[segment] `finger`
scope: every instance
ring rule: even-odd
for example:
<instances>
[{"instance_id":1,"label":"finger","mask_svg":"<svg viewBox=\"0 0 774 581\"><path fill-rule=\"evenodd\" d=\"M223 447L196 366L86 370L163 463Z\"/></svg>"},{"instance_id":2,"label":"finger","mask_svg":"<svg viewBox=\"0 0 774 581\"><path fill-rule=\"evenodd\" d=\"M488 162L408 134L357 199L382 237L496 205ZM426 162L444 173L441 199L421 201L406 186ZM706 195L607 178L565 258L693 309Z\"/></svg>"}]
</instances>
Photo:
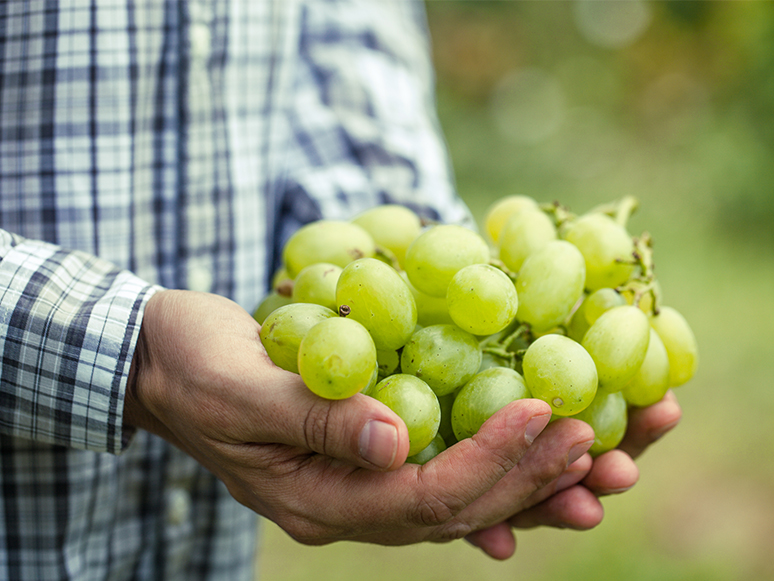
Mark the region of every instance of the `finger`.
<instances>
[{"instance_id":1,"label":"finger","mask_svg":"<svg viewBox=\"0 0 774 581\"><path fill-rule=\"evenodd\" d=\"M424 466L407 465L390 472L348 469L317 456L293 473L286 473L293 481L283 480L280 493L290 487L306 491L291 515L273 515L273 520L302 542L319 542L344 536L362 538L385 544L402 544L431 539L434 528L449 521L465 508L488 491L512 469L530 446L532 436L549 423L550 407L540 400L527 399L513 402L491 417L476 435L456 444ZM461 538L471 530L461 528L449 534L454 538Z\"/></svg>"},{"instance_id":2,"label":"finger","mask_svg":"<svg viewBox=\"0 0 774 581\"><path fill-rule=\"evenodd\" d=\"M597 495L606 495L622 493L635 485L639 478L639 471L636 465L629 455L620 450L612 450L596 458L588 475L584 478L583 483L587 488Z\"/></svg>"},{"instance_id":3,"label":"finger","mask_svg":"<svg viewBox=\"0 0 774 581\"><path fill-rule=\"evenodd\" d=\"M265 419L261 431L262 440L297 447L351 463L368 469L391 470L401 466L407 457L409 446L408 432L403 421L385 405L370 397L358 394L343 400L327 400L312 393L297 375L275 368L280 379L274 381L271 400L262 402L261 414Z\"/></svg>"},{"instance_id":4,"label":"finger","mask_svg":"<svg viewBox=\"0 0 774 581\"><path fill-rule=\"evenodd\" d=\"M580 470L583 474L590 469L590 458L585 454L593 442L593 430L584 422L568 419L551 423L524 455L516 467L475 503L465 509L459 516L459 520L464 521L473 531L489 527L508 518L518 512L541 501L554 492L558 479L569 467L578 463L570 473ZM582 479L582 474L570 478Z\"/></svg>"},{"instance_id":5,"label":"finger","mask_svg":"<svg viewBox=\"0 0 774 581\"><path fill-rule=\"evenodd\" d=\"M557 528L568 528L578 530L587 530L596 526L603 520L604 510L598 498L584 486L576 485L552 496L541 503L529 509L522 511L509 519L509 524L515 528L524 529L545 526Z\"/></svg>"},{"instance_id":6,"label":"finger","mask_svg":"<svg viewBox=\"0 0 774 581\"><path fill-rule=\"evenodd\" d=\"M509 524L504 521L486 529L475 531L467 536L466 539L470 544L479 548L490 557L499 560L505 560L511 557L515 553L516 547L516 540Z\"/></svg>"},{"instance_id":7,"label":"finger","mask_svg":"<svg viewBox=\"0 0 774 581\"><path fill-rule=\"evenodd\" d=\"M681 421L682 411L674 393L670 390L660 402L644 408L635 408L630 411L628 428L625 436L619 447L633 458L637 458L645 449L672 429Z\"/></svg>"}]
</instances>

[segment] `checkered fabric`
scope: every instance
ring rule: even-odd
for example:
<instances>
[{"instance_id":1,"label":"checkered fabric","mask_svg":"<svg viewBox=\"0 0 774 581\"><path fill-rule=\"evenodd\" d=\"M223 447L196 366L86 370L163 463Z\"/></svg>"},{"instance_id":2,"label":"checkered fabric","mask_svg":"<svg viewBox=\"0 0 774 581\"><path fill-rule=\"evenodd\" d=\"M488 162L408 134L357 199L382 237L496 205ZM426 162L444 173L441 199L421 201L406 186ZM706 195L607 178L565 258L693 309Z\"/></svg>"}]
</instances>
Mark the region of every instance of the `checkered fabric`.
<instances>
[{"instance_id":1,"label":"checkered fabric","mask_svg":"<svg viewBox=\"0 0 774 581\"><path fill-rule=\"evenodd\" d=\"M321 217L345 219L377 203L401 202L443 221L472 223L455 193L433 109L432 79L422 6L408 1L335 0L6 0L0 3L0 458L0 579L41 581L67 579L251 579L258 518L229 497L225 487L189 457L152 435L122 430L124 390L145 303L158 288L189 288L226 295L251 311L264 293L285 239L302 224Z\"/></svg>"}]
</instances>

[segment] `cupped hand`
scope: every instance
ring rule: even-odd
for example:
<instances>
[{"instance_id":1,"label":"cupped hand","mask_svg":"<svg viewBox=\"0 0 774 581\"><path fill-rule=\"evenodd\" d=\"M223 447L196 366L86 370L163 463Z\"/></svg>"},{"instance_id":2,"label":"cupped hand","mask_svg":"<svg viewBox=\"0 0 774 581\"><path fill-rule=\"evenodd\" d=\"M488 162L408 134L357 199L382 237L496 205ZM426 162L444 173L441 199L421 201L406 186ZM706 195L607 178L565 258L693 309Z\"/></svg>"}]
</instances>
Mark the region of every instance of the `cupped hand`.
<instances>
[{"instance_id":1,"label":"cupped hand","mask_svg":"<svg viewBox=\"0 0 774 581\"><path fill-rule=\"evenodd\" d=\"M125 407L125 424L158 434L190 454L221 479L238 501L272 520L297 540L314 545L350 538L384 544L403 544L430 540L441 541L464 537L502 522L534 503L546 487L552 490L569 465L580 463L594 436L586 423L570 420L548 425L551 409L543 402L531 399L513 402L489 419L477 435L454 446L424 466L405 464L409 440L404 423L386 406L360 393L344 401L326 401L310 393L298 376L273 366L259 340L259 326L246 311L224 297L187 291L162 291L153 296L147 304L132 368Z\"/></svg>"},{"instance_id":2,"label":"cupped hand","mask_svg":"<svg viewBox=\"0 0 774 581\"><path fill-rule=\"evenodd\" d=\"M523 503L524 509L505 521L483 530L477 531L468 536L468 540L494 558L502 559L510 557L515 550L515 539L512 528L520 529L541 526L587 530L599 524L605 514L598 497L624 492L635 485L639 477L639 471L634 460L650 446L675 427L681 419L682 411L673 392L669 391L660 402L645 408L634 408L630 410L627 431L618 448L601 455L592 461L588 454L570 465L559 478L537 491Z\"/></svg>"}]
</instances>

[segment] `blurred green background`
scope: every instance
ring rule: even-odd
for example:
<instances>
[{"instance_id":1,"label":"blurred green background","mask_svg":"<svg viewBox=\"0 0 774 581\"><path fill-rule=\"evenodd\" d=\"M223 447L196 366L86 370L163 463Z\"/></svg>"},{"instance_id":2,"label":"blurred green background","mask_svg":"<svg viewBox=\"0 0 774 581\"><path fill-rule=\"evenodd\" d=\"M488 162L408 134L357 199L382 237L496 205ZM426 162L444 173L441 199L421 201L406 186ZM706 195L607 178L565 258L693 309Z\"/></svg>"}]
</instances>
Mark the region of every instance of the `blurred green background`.
<instances>
[{"instance_id":1,"label":"blurred green background","mask_svg":"<svg viewBox=\"0 0 774 581\"><path fill-rule=\"evenodd\" d=\"M606 515L601 525L589 532L538 529L518 532L517 556L506 562L493 562L464 542L393 549L346 543L314 548L297 545L271 524L266 524L259 572L264 581L319 580L485 581L490 579L569 580L774 580L774 362L774 2L639 1L431 1L427 3L437 69L439 113L453 159L460 192L479 220L492 202L506 194L528 194L543 202L557 200L578 212L631 193L642 203L629 225L634 234L647 229L655 240L656 271L664 292L664 302L684 313L698 337L701 358L698 376L676 391L684 410L682 425L640 459L641 480L630 492L604 500Z\"/></svg>"}]
</instances>

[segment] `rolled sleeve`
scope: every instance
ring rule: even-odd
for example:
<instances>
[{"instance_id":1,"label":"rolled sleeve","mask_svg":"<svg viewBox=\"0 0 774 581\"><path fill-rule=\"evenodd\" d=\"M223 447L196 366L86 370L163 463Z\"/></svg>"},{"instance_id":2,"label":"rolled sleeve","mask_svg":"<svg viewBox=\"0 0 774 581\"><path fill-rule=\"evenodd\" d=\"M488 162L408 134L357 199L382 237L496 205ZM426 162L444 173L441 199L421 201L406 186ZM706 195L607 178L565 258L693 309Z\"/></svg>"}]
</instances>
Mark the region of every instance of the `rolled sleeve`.
<instances>
[{"instance_id":1,"label":"rolled sleeve","mask_svg":"<svg viewBox=\"0 0 774 581\"><path fill-rule=\"evenodd\" d=\"M0 432L45 443L100 452L120 453L128 443L122 424L125 389L145 303L158 288L105 261L81 252L66 251L57 246L0 232L0 423Z\"/></svg>"}]
</instances>

